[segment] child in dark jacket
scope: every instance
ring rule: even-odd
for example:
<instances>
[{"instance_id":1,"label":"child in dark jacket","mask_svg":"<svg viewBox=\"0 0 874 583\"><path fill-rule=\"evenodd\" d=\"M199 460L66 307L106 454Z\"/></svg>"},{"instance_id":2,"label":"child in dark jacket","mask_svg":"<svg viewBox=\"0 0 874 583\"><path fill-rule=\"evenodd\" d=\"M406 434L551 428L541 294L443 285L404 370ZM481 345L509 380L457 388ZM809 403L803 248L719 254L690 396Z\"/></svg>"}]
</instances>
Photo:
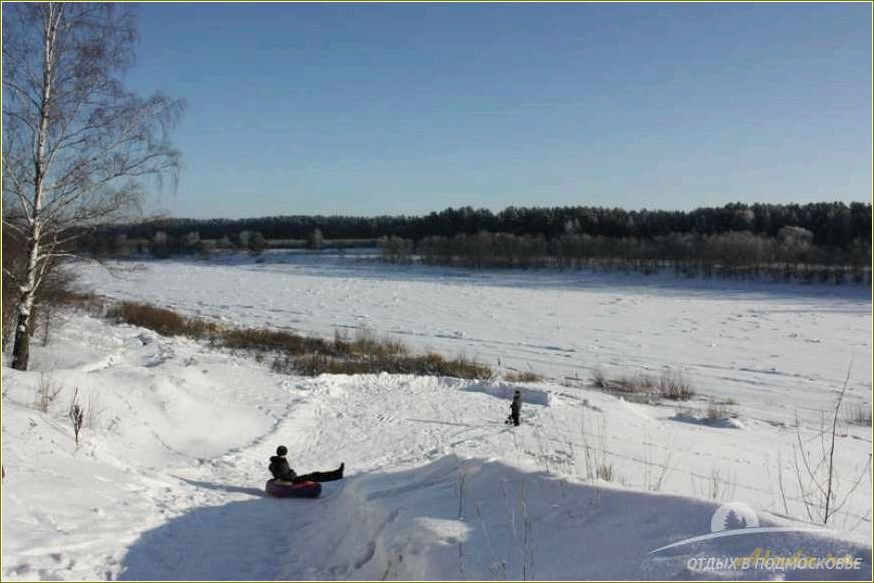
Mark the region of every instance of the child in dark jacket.
<instances>
[{"instance_id":1,"label":"child in dark jacket","mask_svg":"<svg viewBox=\"0 0 874 583\"><path fill-rule=\"evenodd\" d=\"M511 411L506 421L507 424L512 424L515 426L520 426L521 396L520 390L516 390L512 401L510 407Z\"/></svg>"},{"instance_id":2,"label":"child in dark jacket","mask_svg":"<svg viewBox=\"0 0 874 583\"><path fill-rule=\"evenodd\" d=\"M314 472L299 476L290 467L286 458L288 450L285 446L279 446L276 451L277 455L270 457L270 463L268 468L275 480L298 483L304 481L325 482L339 480L343 478L345 465L343 462L338 469L326 472Z\"/></svg>"}]
</instances>

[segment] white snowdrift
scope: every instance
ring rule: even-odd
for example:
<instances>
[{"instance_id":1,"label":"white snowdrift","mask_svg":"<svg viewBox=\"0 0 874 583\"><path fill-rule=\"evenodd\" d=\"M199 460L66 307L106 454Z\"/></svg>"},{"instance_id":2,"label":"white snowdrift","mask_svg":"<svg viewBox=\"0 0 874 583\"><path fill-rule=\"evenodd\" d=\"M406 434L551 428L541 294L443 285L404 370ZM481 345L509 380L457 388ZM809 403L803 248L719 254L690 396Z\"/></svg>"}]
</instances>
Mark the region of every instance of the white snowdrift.
<instances>
[{"instance_id":1,"label":"white snowdrift","mask_svg":"<svg viewBox=\"0 0 874 583\"><path fill-rule=\"evenodd\" d=\"M489 381L483 381L470 384L463 387L463 391L480 392L502 399L507 400L512 399L515 391L519 390L523 404L527 403L541 405L548 405L550 401L550 393L546 390L531 387L530 385L524 385L503 382Z\"/></svg>"},{"instance_id":2,"label":"white snowdrift","mask_svg":"<svg viewBox=\"0 0 874 583\"><path fill-rule=\"evenodd\" d=\"M383 580L596 579L700 579L731 576L732 572L698 572L687 569L689 555L746 556L754 547L765 545L775 554L791 555L800 547L808 553L867 556L868 547L808 533L786 533L718 539L675 552L651 553L660 545L704 533L718 505L712 502L564 481L544 472L526 471L502 462L449 456L407 471L367 474L325 487L324 498L315 502L259 498L196 509L150 532L133 544L125 559L122 579L139 579L308 578ZM823 571L799 570L788 573L790 579L829 578ZM274 535L252 539L258 521ZM855 575L864 579L870 572L870 561ZM240 572L243 553L246 572Z\"/></svg>"}]
</instances>

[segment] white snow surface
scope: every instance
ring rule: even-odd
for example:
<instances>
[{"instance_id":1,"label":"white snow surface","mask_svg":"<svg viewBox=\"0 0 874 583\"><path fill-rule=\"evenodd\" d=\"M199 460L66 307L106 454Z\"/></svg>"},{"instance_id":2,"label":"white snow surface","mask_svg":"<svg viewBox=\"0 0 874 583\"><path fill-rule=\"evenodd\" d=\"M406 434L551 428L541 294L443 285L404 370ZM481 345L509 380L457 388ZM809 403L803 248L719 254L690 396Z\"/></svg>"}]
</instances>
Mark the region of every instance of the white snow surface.
<instances>
[{"instance_id":1,"label":"white snow surface","mask_svg":"<svg viewBox=\"0 0 874 583\"><path fill-rule=\"evenodd\" d=\"M4 580L528 579L871 579L871 427L840 423L835 456L841 507L825 531L812 531L796 479L798 444L817 452L820 428L850 367L847 406L870 403L870 291L864 288L808 287L580 273L463 271L379 265L352 255L269 253L258 263L244 255L203 262L127 262L138 268L119 280L94 267L81 269L93 289L114 298L135 299L241 325L283 327L329 336L336 329L361 327L400 337L417 348L476 357L501 370L532 370L547 375L543 382L521 384L384 374L308 378L271 373L269 361L74 313L66 313L47 347L35 345L28 373L3 367L2 436L2 576ZM589 378L597 365L616 375L670 368L684 370L700 393L691 403L633 403L590 387ZM688 568L689 558L749 555L757 546L782 554L861 556L862 570L704 571ZM267 459L278 444L285 444L296 471L329 470L346 461L346 480L326 484L319 500L274 499L263 496ZM721 503L739 501L753 507L762 526L798 527L798 531L726 537L653 553L658 547L710 532L711 518ZM32 404L41 373L51 373L64 388L45 414ZM75 387L91 415L77 448L66 414ZM512 390L523 390L523 424L515 429L503 424ZM735 401L725 423L705 422L703 410L711 399ZM592 464L612 467L611 480L590 476Z\"/></svg>"}]
</instances>

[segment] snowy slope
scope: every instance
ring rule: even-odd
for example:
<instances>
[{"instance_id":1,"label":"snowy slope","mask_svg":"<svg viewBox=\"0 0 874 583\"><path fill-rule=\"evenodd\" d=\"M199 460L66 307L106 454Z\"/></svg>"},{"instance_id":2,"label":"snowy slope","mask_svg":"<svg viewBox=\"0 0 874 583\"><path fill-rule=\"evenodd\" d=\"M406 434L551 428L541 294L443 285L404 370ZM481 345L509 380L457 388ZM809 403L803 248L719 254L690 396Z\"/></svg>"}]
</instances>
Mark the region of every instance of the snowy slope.
<instances>
[{"instance_id":1,"label":"snowy slope","mask_svg":"<svg viewBox=\"0 0 874 583\"><path fill-rule=\"evenodd\" d=\"M795 430L745 418L739 430L678 421L674 407L631 404L604 393L545 382L524 386L523 426L513 430L501 423L507 411L507 384L387 375L296 377L273 374L266 365L185 340L163 338L148 331L69 314L48 348L35 347L32 371L22 373L3 367L2 578L8 579L333 579L714 578L740 574L689 571L686 560L710 554L746 554L763 545L786 554L849 554L863 558L861 571L790 571L785 578L870 578L870 475L829 532L732 537L653 554L655 548L709 531L711 516L722 501L739 500L754 506L762 524L800 525L768 512L780 512L780 496L765 467L776 463L774 447L792 442ZM261 496L267 458L279 443L287 445L296 470L331 469L345 460L348 479L327 485L319 500L275 500ZM841 471L851 474L871 447L864 430L852 428L841 434L838 453ZM97 415L77 449L64 413L75 387ZM31 405L41 370L51 370L66 388L46 414ZM612 482L589 477L585 466L592 456L615 467ZM712 495L713 471L721 472L720 490ZM744 576L771 579L775 573L755 572Z\"/></svg>"},{"instance_id":2,"label":"snowy slope","mask_svg":"<svg viewBox=\"0 0 874 583\"><path fill-rule=\"evenodd\" d=\"M242 254L218 255L210 260L134 261L123 264L132 270L123 278L111 277L103 268L84 268L86 280L111 297L140 299L191 314L252 326L286 327L328 336L336 329L365 328L397 337L421 349L437 349L450 356L463 352L503 370L530 370L547 375L551 392L572 402L596 401L588 386L596 367L616 376L671 369L684 371L700 394L682 408L641 406L609 400L594 411L589 424L629 485L647 488L660 479L659 464L672 467L662 481L663 489L680 494L734 496L790 516L807 517L796 475L799 436L807 451L817 450L820 430L849 371L845 410L871 409L871 290L863 286L793 285L651 276L541 270L479 271L381 264L361 253L270 252L256 259ZM842 425L842 480L847 491L860 475L865 478L837 520L841 529L870 531L870 472L863 469L871 452L871 427ZM711 401L723 402L737 418L719 432L698 422ZM555 407L550 415L579 434L578 414Z\"/></svg>"}]
</instances>

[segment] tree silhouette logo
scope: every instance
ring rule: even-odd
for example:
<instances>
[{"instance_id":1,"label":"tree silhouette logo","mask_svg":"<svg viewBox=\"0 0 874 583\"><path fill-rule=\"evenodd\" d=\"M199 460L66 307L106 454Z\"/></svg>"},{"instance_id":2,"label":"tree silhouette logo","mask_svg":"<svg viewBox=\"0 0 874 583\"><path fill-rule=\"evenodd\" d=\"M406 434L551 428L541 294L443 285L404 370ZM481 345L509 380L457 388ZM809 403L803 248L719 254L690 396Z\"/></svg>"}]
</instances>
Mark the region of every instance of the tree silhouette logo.
<instances>
[{"instance_id":1,"label":"tree silhouette logo","mask_svg":"<svg viewBox=\"0 0 874 583\"><path fill-rule=\"evenodd\" d=\"M827 532L823 527L793 524L768 526L762 527L754 510L746 504L737 501L721 505L713 514L711 520L711 532L679 540L652 550L649 554L704 541L742 535L752 535L764 533L789 532Z\"/></svg>"},{"instance_id":2,"label":"tree silhouette logo","mask_svg":"<svg viewBox=\"0 0 874 583\"><path fill-rule=\"evenodd\" d=\"M758 517L751 507L743 503L736 502L732 502L720 506L713 515L711 521L711 532L715 533L730 530L734 530L748 528L755 528L759 526Z\"/></svg>"},{"instance_id":3,"label":"tree silhouette logo","mask_svg":"<svg viewBox=\"0 0 874 583\"><path fill-rule=\"evenodd\" d=\"M735 529L742 528L746 527L746 519L742 517L739 518L735 511L731 509L725 519L725 529Z\"/></svg>"}]
</instances>

